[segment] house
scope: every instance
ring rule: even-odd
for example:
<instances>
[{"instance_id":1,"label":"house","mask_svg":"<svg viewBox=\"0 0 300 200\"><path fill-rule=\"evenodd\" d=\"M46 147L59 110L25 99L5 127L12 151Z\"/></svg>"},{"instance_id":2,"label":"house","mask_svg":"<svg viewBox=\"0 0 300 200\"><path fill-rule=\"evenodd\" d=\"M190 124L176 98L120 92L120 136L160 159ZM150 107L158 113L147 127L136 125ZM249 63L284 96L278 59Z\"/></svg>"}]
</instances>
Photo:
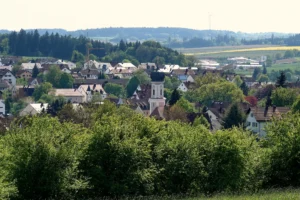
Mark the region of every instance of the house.
<instances>
[{"instance_id":1,"label":"house","mask_svg":"<svg viewBox=\"0 0 300 200\"><path fill-rule=\"evenodd\" d=\"M88 69L92 68L92 67L96 69L100 68L100 65L97 61L93 60L89 60L88 62L84 63L83 69Z\"/></svg>"},{"instance_id":2,"label":"house","mask_svg":"<svg viewBox=\"0 0 300 200\"><path fill-rule=\"evenodd\" d=\"M91 85L98 84L102 85L103 89L105 86L105 84L110 83L118 84L123 86L125 88L129 80L127 79L75 79L74 81L73 88L77 88L81 85Z\"/></svg>"},{"instance_id":3,"label":"house","mask_svg":"<svg viewBox=\"0 0 300 200\"><path fill-rule=\"evenodd\" d=\"M19 70L16 75L18 77L16 78L30 79L32 77L32 73L26 70Z\"/></svg>"},{"instance_id":4,"label":"house","mask_svg":"<svg viewBox=\"0 0 300 200\"><path fill-rule=\"evenodd\" d=\"M92 85L81 85L78 87L78 91L84 95L84 102L91 102L92 99L94 95L99 94L100 94L102 100L106 99L107 95L107 94L104 90L101 84L94 84Z\"/></svg>"},{"instance_id":5,"label":"house","mask_svg":"<svg viewBox=\"0 0 300 200\"><path fill-rule=\"evenodd\" d=\"M143 115L145 116L149 116L150 114L150 109L149 98L151 98L151 85L147 84L148 85L143 85L139 86L131 98L126 100L127 105L138 113Z\"/></svg>"},{"instance_id":6,"label":"house","mask_svg":"<svg viewBox=\"0 0 300 200\"><path fill-rule=\"evenodd\" d=\"M29 79L28 80L28 85L33 86L41 84L43 82L41 78L31 78Z\"/></svg>"},{"instance_id":7,"label":"house","mask_svg":"<svg viewBox=\"0 0 300 200\"><path fill-rule=\"evenodd\" d=\"M133 75L134 70L130 69L114 69L110 71L110 75L111 74L115 77L119 77L121 79L128 78L130 79Z\"/></svg>"},{"instance_id":8,"label":"house","mask_svg":"<svg viewBox=\"0 0 300 200\"><path fill-rule=\"evenodd\" d=\"M28 97L33 96L34 90L35 90L34 86L27 85L29 86L18 87L17 85L18 97L19 98Z\"/></svg>"},{"instance_id":9,"label":"house","mask_svg":"<svg viewBox=\"0 0 300 200\"><path fill-rule=\"evenodd\" d=\"M98 79L99 71L96 69L83 69L85 70L81 70L79 73L82 78L87 79Z\"/></svg>"},{"instance_id":10,"label":"house","mask_svg":"<svg viewBox=\"0 0 300 200\"><path fill-rule=\"evenodd\" d=\"M47 103L33 103L28 105L21 111L19 115L22 116L33 115L40 114L42 112L46 112L48 105Z\"/></svg>"},{"instance_id":11,"label":"house","mask_svg":"<svg viewBox=\"0 0 300 200\"><path fill-rule=\"evenodd\" d=\"M182 82L178 87L177 90L179 90L183 92L187 92L188 90L188 88L186 84L184 83L186 82Z\"/></svg>"},{"instance_id":12,"label":"house","mask_svg":"<svg viewBox=\"0 0 300 200\"><path fill-rule=\"evenodd\" d=\"M12 85L13 86L17 85L16 84L16 78L12 73L12 72L6 69L2 69L1 71L0 69L0 79L8 81L8 83Z\"/></svg>"},{"instance_id":13,"label":"house","mask_svg":"<svg viewBox=\"0 0 300 200\"><path fill-rule=\"evenodd\" d=\"M157 65L154 63L141 63L138 67L138 69L151 70L153 71L157 69Z\"/></svg>"},{"instance_id":14,"label":"house","mask_svg":"<svg viewBox=\"0 0 300 200\"><path fill-rule=\"evenodd\" d=\"M282 115L287 113L288 111L289 113L290 108L286 107L276 107L274 104L273 106L261 107L251 107L248 111L247 119L246 120L246 126L248 130L250 130L255 133L260 137L262 137L266 136L265 126L273 117L277 118L281 118Z\"/></svg>"},{"instance_id":15,"label":"house","mask_svg":"<svg viewBox=\"0 0 300 200\"><path fill-rule=\"evenodd\" d=\"M3 91L11 88L11 85L5 80L1 80L0 78L0 91Z\"/></svg>"},{"instance_id":16,"label":"house","mask_svg":"<svg viewBox=\"0 0 300 200\"><path fill-rule=\"evenodd\" d=\"M40 63L22 63L21 66L22 69L25 70L32 72L33 69L35 65L36 65L39 70L43 68L42 67Z\"/></svg>"},{"instance_id":17,"label":"house","mask_svg":"<svg viewBox=\"0 0 300 200\"><path fill-rule=\"evenodd\" d=\"M0 70L5 69L10 70L8 71L12 71L13 66L11 65L5 66L3 65L2 67L0 63L0 65Z\"/></svg>"},{"instance_id":18,"label":"house","mask_svg":"<svg viewBox=\"0 0 300 200\"><path fill-rule=\"evenodd\" d=\"M61 96L65 98L67 100L65 101L70 101L72 103L82 103L86 102L85 96L79 91L76 89L55 89L55 91L51 91L50 94L53 94L55 96Z\"/></svg>"},{"instance_id":19,"label":"house","mask_svg":"<svg viewBox=\"0 0 300 200\"><path fill-rule=\"evenodd\" d=\"M119 63L115 66L114 67L114 68L119 69L125 69L134 71L138 68L136 66L131 63Z\"/></svg>"},{"instance_id":20,"label":"house","mask_svg":"<svg viewBox=\"0 0 300 200\"><path fill-rule=\"evenodd\" d=\"M67 67L63 67L65 68L61 69L62 72L66 73L71 74L71 70Z\"/></svg>"},{"instance_id":21,"label":"house","mask_svg":"<svg viewBox=\"0 0 300 200\"><path fill-rule=\"evenodd\" d=\"M5 104L4 100L0 100L0 115L5 115L6 114L5 111Z\"/></svg>"}]
</instances>

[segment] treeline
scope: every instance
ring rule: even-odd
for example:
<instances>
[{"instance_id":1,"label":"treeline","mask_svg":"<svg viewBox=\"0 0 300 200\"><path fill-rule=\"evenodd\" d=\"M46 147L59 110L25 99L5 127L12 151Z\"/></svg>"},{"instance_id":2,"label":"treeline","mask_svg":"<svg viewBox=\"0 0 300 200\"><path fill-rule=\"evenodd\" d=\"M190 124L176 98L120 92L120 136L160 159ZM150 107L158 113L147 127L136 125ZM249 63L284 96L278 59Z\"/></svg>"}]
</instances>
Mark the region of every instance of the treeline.
<instances>
[{"instance_id":1,"label":"treeline","mask_svg":"<svg viewBox=\"0 0 300 200\"><path fill-rule=\"evenodd\" d=\"M18 56L36 56L53 57L63 59L73 60L75 62L84 62L87 52L87 48L94 48L91 52L93 58L105 61L121 62L125 59L135 62L135 64L139 64L141 62L155 62L158 64L170 63L175 64L181 64L182 66L191 65L192 62L188 63L185 56L180 54L177 52L168 48L164 47L158 42L148 41L142 43L138 42L130 42L128 43L121 40L119 44L115 45L94 40L89 39L83 36L76 38L70 36L55 34L50 34L47 32L41 36L37 30L28 32L24 30L20 30L20 32L12 32L8 34L0 35L0 52L3 54L8 54Z\"/></svg>"},{"instance_id":2,"label":"treeline","mask_svg":"<svg viewBox=\"0 0 300 200\"><path fill-rule=\"evenodd\" d=\"M136 196L180 194L191 195L199 194L212 195L216 193L227 192L235 193L270 188L291 186L296 187L300 185L299 152L300 127L298 122L299 114L291 114L284 116L280 121L275 119L267 128L267 138L259 140L249 132L236 128L219 131L213 134L203 125L195 124L188 124L172 121L158 121L152 118L146 118L123 106L118 108L109 102L105 102L102 106L90 105L74 108L69 104L59 111L57 119L42 115L37 117L29 117L16 120L8 131L2 133L0 140L1 151L0 156L0 199L89 199L105 197L119 198Z\"/></svg>"},{"instance_id":3,"label":"treeline","mask_svg":"<svg viewBox=\"0 0 300 200\"><path fill-rule=\"evenodd\" d=\"M201 38L195 37L191 39L183 41L173 41L169 42L168 46L174 48L196 48L203 47L222 46L226 46L247 45L281 45L288 44L289 39L278 37L274 37L274 35L273 34L270 38L258 39L239 39L231 35L218 35L216 36L212 36L209 38Z\"/></svg>"}]
</instances>

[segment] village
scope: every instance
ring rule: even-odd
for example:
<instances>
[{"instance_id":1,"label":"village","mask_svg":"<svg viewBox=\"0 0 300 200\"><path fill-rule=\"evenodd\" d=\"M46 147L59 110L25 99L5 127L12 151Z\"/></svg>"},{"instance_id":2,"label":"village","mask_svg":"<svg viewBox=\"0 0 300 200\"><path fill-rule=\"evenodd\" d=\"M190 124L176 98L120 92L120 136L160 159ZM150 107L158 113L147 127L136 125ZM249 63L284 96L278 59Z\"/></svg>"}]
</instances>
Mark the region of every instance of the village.
<instances>
[{"instance_id":1,"label":"village","mask_svg":"<svg viewBox=\"0 0 300 200\"><path fill-rule=\"evenodd\" d=\"M259 60L255 60L242 57L236 57L228 58L225 65L213 60L200 60L191 67L185 67L177 65L162 65L154 63L142 63L137 66L129 62L124 63L110 62L101 62L87 59L83 66L78 66L74 63L58 59L43 58L23 63L20 57L4 57L0 59L1 89L0 113L3 118L12 118L20 116L35 115L46 111L55 97L63 98L65 102L72 103L74 107L90 103L98 103L100 107L106 100L112 102L119 106L124 105L130 107L138 113L147 117L153 117L159 120L179 120L190 123L194 122L195 118L202 116L206 118L211 131L217 131L223 127L223 120L231 105L236 100L220 97L212 97L206 102L191 98L187 94L192 93L202 85L196 80L208 76L219 77L234 85L239 84L236 88L245 90L243 99L239 101L239 105L246 117L243 125L260 137L264 137L266 133L264 127L273 117L281 116L290 110L290 106L277 106L273 104L258 104L259 100L271 97L263 90L274 87L275 83L270 81L261 82L249 75L237 75L232 69L244 69L253 71L264 68L267 60L267 56L262 56ZM55 74L54 68L59 69L61 74L68 74L72 81L71 85L62 85L58 88L53 87L39 96L45 95L52 100L38 99L33 97L37 86L41 88L45 81L42 79L51 71ZM184 109L177 113L170 110L170 101L175 90L185 100L184 104L189 104L189 109ZM17 102L23 101L22 105L17 105L18 109L11 113L11 103L7 99ZM139 81L131 86L131 92L126 91L128 84L135 77L139 77ZM17 71L13 70L17 63L21 64ZM289 87L295 87L295 84L290 83ZM248 95L248 91L252 91L252 95ZM241 88L242 82L245 88Z\"/></svg>"}]
</instances>

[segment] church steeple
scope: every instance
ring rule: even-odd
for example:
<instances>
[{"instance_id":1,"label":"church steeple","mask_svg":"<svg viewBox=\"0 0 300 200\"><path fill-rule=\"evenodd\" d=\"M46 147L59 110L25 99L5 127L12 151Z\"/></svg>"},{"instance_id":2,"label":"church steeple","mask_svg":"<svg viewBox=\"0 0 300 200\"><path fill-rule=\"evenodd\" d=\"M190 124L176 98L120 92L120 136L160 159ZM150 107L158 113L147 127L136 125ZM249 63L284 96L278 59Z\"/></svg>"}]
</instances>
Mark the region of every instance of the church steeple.
<instances>
[{"instance_id":1,"label":"church steeple","mask_svg":"<svg viewBox=\"0 0 300 200\"><path fill-rule=\"evenodd\" d=\"M164 82L165 74L160 72L152 72L151 75L151 98L149 99L150 109L150 115L157 107L162 110L163 109L165 105L164 90Z\"/></svg>"}]
</instances>

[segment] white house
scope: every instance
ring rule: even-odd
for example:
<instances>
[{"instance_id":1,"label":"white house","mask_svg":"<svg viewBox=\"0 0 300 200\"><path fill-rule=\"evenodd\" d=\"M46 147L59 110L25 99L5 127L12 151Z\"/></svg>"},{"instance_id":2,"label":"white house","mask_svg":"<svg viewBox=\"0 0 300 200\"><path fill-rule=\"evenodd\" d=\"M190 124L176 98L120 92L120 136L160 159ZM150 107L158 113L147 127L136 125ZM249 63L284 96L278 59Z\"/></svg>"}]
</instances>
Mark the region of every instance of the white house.
<instances>
[{"instance_id":1,"label":"white house","mask_svg":"<svg viewBox=\"0 0 300 200\"><path fill-rule=\"evenodd\" d=\"M2 100L0 100L0 115L5 115L6 114L5 111L5 102Z\"/></svg>"},{"instance_id":2,"label":"white house","mask_svg":"<svg viewBox=\"0 0 300 200\"><path fill-rule=\"evenodd\" d=\"M21 111L19 115L22 116L31 115L35 115L41 113L42 111L46 112L48 105L47 103L33 103L28 105Z\"/></svg>"},{"instance_id":3,"label":"white house","mask_svg":"<svg viewBox=\"0 0 300 200\"><path fill-rule=\"evenodd\" d=\"M16 84L16 78L12 73L12 72L6 69L2 69L1 71L0 69L0 77L2 80L6 80L7 82L13 86L17 85Z\"/></svg>"},{"instance_id":4,"label":"white house","mask_svg":"<svg viewBox=\"0 0 300 200\"><path fill-rule=\"evenodd\" d=\"M131 63L119 63L114 67L117 69L123 69L132 70L133 71L137 69L137 67Z\"/></svg>"},{"instance_id":5,"label":"white house","mask_svg":"<svg viewBox=\"0 0 300 200\"><path fill-rule=\"evenodd\" d=\"M261 107L252 107L250 108L250 112L248 113L246 121L246 125L247 129L253 131L251 132L257 133L259 137L263 137L266 136L265 125L274 117L281 117L281 115L287 113L290 109L287 107L278 107L274 106L272 107L265 107L267 108Z\"/></svg>"},{"instance_id":6,"label":"white house","mask_svg":"<svg viewBox=\"0 0 300 200\"><path fill-rule=\"evenodd\" d=\"M183 82L178 86L177 90L179 90L183 92L187 92L188 90L188 88L185 82Z\"/></svg>"},{"instance_id":7,"label":"white house","mask_svg":"<svg viewBox=\"0 0 300 200\"><path fill-rule=\"evenodd\" d=\"M85 96L79 91L76 89L55 89L55 92L51 91L50 94L54 94L56 96L61 96L65 98L67 100L65 101L70 101L72 103L82 103L86 102Z\"/></svg>"},{"instance_id":8,"label":"white house","mask_svg":"<svg viewBox=\"0 0 300 200\"><path fill-rule=\"evenodd\" d=\"M23 70L27 70L31 72L32 72L33 69L35 65L36 65L38 69L41 69L42 67L40 63L23 63L22 62L21 67Z\"/></svg>"},{"instance_id":9,"label":"white house","mask_svg":"<svg viewBox=\"0 0 300 200\"><path fill-rule=\"evenodd\" d=\"M103 100L107 98L107 94L103 88L101 84L95 84L91 85L81 85L78 87L78 91L82 94L84 95L85 101L86 102L91 102L92 99L94 95L100 94L102 100Z\"/></svg>"},{"instance_id":10,"label":"white house","mask_svg":"<svg viewBox=\"0 0 300 200\"><path fill-rule=\"evenodd\" d=\"M71 74L71 70L69 68L65 67L64 68L60 70L65 73Z\"/></svg>"}]
</instances>

